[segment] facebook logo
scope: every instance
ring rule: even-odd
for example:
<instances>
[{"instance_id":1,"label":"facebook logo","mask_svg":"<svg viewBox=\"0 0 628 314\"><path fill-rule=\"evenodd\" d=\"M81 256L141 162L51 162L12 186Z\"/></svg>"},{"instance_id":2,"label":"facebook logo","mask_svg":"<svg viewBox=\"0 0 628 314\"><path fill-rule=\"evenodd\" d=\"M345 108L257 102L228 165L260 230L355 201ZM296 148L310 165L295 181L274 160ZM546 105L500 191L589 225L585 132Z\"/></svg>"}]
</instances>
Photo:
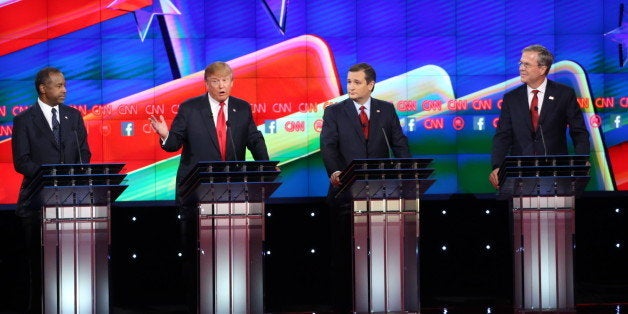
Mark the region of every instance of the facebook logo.
<instances>
[{"instance_id":1,"label":"facebook logo","mask_svg":"<svg viewBox=\"0 0 628 314\"><path fill-rule=\"evenodd\" d=\"M473 119L474 127L473 125L474 130L482 131L485 130L485 118L482 116L478 117L474 117Z\"/></svg>"},{"instance_id":2,"label":"facebook logo","mask_svg":"<svg viewBox=\"0 0 628 314\"><path fill-rule=\"evenodd\" d=\"M132 122L122 122L121 125L121 134L124 136L134 136L134 123Z\"/></svg>"},{"instance_id":3,"label":"facebook logo","mask_svg":"<svg viewBox=\"0 0 628 314\"><path fill-rule=\"evenodd\" d=\"M270 134L277 133L277 127L276 120L265 120L265 132L266 134Z\"/></svg>"},{"instance_id":4,"label":"facebook logo","mask_svg":"<svg viewBox=\"0 0 628 314\"><path fill-rule=\"evenodd\" d=\"M416 129L416 122L414 118L401 118L400 121L400 123L404 132L414 132Z\"/></svg>"},{"instance_id":5,"label":"facebook logo","mask_svg":"<svg viewBox=\"0 0 628 314\"><path fill-rule=\"evenodd\" d=\"M613 121L615 126L615 128L620 128L621 124L621 117L620 115L616 115Z\"/></svg>"}]
</instances>

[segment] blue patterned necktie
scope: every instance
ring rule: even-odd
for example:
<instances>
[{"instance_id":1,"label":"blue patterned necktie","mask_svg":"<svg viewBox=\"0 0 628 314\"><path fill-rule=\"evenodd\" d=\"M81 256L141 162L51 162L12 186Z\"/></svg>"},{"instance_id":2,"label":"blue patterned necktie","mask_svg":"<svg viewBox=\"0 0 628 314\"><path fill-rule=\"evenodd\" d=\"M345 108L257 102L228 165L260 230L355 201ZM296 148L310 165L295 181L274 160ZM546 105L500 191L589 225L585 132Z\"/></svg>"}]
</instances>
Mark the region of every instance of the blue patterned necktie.
<instances>
[{"instance_id":1,"label":"blue patterned necktie","mask_svg":"<svg viewBox=\"0 0 628 314\"><path fill-rule=\"evenodd\" d=\"M61 143L60 142L60 134L59 130L60 124L58 119L57 118L57 110L56 108L52 108L52 128L55 139L57 144Z\"/></svg>"}]
</instances>

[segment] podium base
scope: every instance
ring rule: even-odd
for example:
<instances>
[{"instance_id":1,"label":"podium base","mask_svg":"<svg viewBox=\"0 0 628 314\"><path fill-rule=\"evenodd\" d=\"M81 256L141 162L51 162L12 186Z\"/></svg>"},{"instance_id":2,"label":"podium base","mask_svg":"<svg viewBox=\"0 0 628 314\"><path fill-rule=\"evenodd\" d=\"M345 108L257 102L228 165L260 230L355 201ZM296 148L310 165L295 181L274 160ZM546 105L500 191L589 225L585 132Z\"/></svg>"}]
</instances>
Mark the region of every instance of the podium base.
<instances>
[{"instance_id":1,"label":"podium base","mask_svg":"<svg viewBox=\"0 0 628 314\"><path fill-rule=\"evenodd\" d=\"M263 203L206 203L199 206L199 313L263 313L263 268L262 262L263 222Z\"/></svg>"},{"instance_id":2,"label":"podium base","mask_svg":"<svg viewBox=\"0 0 628 314\"><path fill-rule=\"evenodd\" d=\"M418 211L357 212L354 207L353 222L353 228L354 280L353 284L354 298L354 311L360 313L418 311L420 307L419 302L419 270L418 257L419 215ZM380 204L381 200L375 203Z\"/></svg>"},{"instance_id":3,"label":"podium base","mask_svg":"<svg viewBox=\"0 0 628 314\"><path fill-rule=\"evenodd\" d=\"M573 208L574 197L540 196L542 197L519 197L513 198L514 260L515 308L524 311L568 311L575 310L573 268L573 250L575 230L575 212Z\"/></svg>"},{"instance_id":4,"label":"podium base","mask_svg":"<svg viewBox=\"0 0 628 314\"><path fill-rule=\"evenodd\" d=\"M109 276L108 261L110 240L108 206L73 206L71 207L45 207L42 223L43 261L43 312L48 313L109 313Z\"/></svg>"}]
</instances>

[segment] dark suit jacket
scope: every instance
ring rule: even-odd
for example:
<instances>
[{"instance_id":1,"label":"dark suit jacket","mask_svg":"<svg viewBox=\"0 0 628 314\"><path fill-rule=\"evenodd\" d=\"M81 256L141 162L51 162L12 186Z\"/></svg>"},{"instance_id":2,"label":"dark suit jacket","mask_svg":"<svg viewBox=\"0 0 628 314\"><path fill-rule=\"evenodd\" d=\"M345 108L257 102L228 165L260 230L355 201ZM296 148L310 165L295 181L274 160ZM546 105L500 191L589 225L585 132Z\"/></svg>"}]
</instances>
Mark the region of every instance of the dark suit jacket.
<instances>
[{"instance_id":1,"label":"dark suit jacket","mask_svg":"<svg viewBox=\"0 0 628 314\"><path fill-rule=\"evenodd\" d=\"M371 103L369 123L369 140L365 139L356 109L352 100L348 99L330 106L325 109L323 117L323 124L320 137L320 147L323 160L328 176L334 172L344 170L352 160L370 158L389 158L389 151L384 132L389 141L394 157L401 158L413 157L409 150L407 137L403 133L397 114L392 103L372 98ZM333 188L329 193L333 193Z\"/></svg>"},{"instance_id":2,"label":"dark suit jacket","mask_svg":"<svg viewBox=\"0 0 628 314\"><path fill-rule=\"evenodd\" d=\"M16 116L13 121L12 145L14 166L16 171L25 176L21 186L18 201L17 216L26 217L37 214L39 204L32 204L24 198L28 192L27 187L41 164L74 163L90 163L91 155L87 141L87 133L81 113L74 108L64 105L58 105L60 126L60 144L56 143L53 133L38 103Z\"/></svg>"},{"instance_id":3,"label":"dark suit jacket","mask_svg":"<svg viewBox=\"0 0 628 314\"><path fill-rule=\"evenodd\" d=\"M576 154L590 154L589 134L585 124L583 115L576 99L575 92L571 87L552 81L548 80L539 118L539 127L536 132L532 131L531 117L527 93L527 88L525 84L505 94L503 100L498 127L493 139L492 159L491 161L493 169L499 167L507 155L517 156L536 155L563 155L568 153L566 134L568 127L570 136L573 142Z\"/></svg>"},{"instance_id":4,"label":"dark suit jacket","mask_svg":"<svg viewBox=\"0 0 628 314\"><path fill-rule=\"evenodd\" d=\"M216 131L208 95L203 95L187 100L179 106L179 110L173 122L167 139L162 146L165 151L174 152L183 147L177 177L177 199L179 195L180 183L199 161L220 161L221 159ZM228 101L228 122L227 153L226 160L245 160L246 147L250 150L255 160L268 160L269 157L263 136L257 128L253 118L250 103L231 96Z\"/></svg>"}]
</instances>

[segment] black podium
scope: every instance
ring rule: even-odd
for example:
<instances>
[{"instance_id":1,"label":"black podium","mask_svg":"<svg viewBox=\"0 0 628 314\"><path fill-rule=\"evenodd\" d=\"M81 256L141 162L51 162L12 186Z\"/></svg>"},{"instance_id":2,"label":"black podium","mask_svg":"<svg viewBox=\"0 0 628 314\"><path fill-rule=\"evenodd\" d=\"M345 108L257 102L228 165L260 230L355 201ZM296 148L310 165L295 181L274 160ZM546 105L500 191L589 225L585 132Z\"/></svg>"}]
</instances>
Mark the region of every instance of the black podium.
<instances>
[{"instance_id":1,"label":"black podium","mask_svg":"<svg viewBox=\"0 0 628 314\"><path fill-rule=\"evenodd\" d=\"M562 155L558 156L512 156L505 159L498 174L500 185L499 196L503 198L511 198L512 211L514 262L514 308L524 311L538 311L549 310L570 311L575 309L573 271L573 254L575 230L575 198L581 194L589 179L589 171L588 156L578 155Z\"/></svg>"},{"instance_id":2,"label":"black podium","mask_svg":"<svg viewBox=\"0 0 628 314\"><path fill-rule=\"evenodd\" d=\"M110 204L128 187L121 184L126 175L119 173L125 164L48 164L40 167L38 173L29 186L31 201L42 206L42 226L43 313L109 313L109 272L108 268L110 237Z\"/></svg>"},{"instance_id":3,"label":"black podium","mask_svg":"<svg viewBox=\"0 0 628 314\"><path fill-rule=\"evenodd\" d=\"M418 245L419 241L419 201L421 196L434 182L430 177L434 170L427 168L433 159L368 159L354 160L341 174L342 188L338 195L348 192L352 196L353 222L353 310L358 313L381 312L417 311L420 309Z\"/></svg>"},{"instance_id":4,"label":"black podium","mask_svg":"<svg viewBox=\"0 0 628 314\"><path fill-rule=\"evenodd\" d=\"M280 172L277 168L278 161L229 161L227 162L200 162L182 182L185 203L198 203L198 219L199 271L198 286L199 298L198 313L263 313L263 269L262 256L263 252L265 200L281 185L275 181Z\"/></svg>"}]
</instances>

